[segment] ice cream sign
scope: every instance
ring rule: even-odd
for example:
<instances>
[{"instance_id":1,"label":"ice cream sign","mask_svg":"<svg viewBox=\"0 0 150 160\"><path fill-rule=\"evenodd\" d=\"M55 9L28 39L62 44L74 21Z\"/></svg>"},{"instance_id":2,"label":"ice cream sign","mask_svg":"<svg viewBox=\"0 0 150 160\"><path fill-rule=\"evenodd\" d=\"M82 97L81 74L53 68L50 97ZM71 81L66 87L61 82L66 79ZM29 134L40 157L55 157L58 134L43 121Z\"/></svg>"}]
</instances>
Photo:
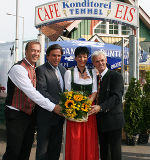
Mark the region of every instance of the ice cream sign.
<instances>
[{"instance_id":1,"label":"ice cream sign","mask_svg":"<svg viewBox=\"0 0 150 160\"><path fill-rule=\"evenodd\" d=\"M43 25L59 22L64 21L82 19L95 19L103 20L103 19L107 20L116 21L120 23L125 23L133 26L138 27L138 11L137 7L124 3L118 1L104 0L61 0L59 1L52 2L39 6L38 5L35 9L35 25L37 28Z\"/></svg>"}]
</instances>

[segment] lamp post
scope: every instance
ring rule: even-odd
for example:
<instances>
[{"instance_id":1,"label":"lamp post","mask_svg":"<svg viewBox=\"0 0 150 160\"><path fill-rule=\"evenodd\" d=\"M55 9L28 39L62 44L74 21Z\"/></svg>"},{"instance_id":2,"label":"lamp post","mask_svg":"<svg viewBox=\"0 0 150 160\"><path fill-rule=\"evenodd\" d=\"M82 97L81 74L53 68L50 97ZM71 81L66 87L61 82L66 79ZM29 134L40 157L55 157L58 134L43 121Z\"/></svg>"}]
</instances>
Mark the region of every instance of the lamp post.
<instances>
[{"instance_id":1,"label":"lamp post","mask_svg":"<svg viewBox=\"0 0 150 160\"><path fill-rule=\"evenodd\" d=\"M19 16L19 18L22 18L23 23L22 21L23 25L22 23L23 26L22 35L22 41L24 41L24 17L23 16ZM6 13L6 15L13 16L17 16L15 15L10 13Z\"/></svg>"},{"instance_id":2,"label":"lamp post","mask_svg":"<svg viewBox=\"0 0 150 160\"><path fill-rule=\"evenodd\" d=\"M135 4L138 9L137 15L138 21L138 27L136 29L136 51L137 55L136 60L136 77L138 81L139 79L139 0L136 0L135 3Z\"/></svg>"},{"instance_id":3,"label":"lamp post","mask_svg":"<svg viewBox=\"0 0 150 160\"><path fill-rule=\"evenodd\" d=\"M24 41L24 17L23 16L18 16L19 18L22 18L22 25L23 25L23 29L22 29L22 58L24 57L24 45L23 45L23 41ZM18 56L18 53L16 53L16 50L19 49L17 48L17 45L15 49L16 58L15 59L16 62L17 62L18 58L17 56ZM17 31L18 29L16 28L16 41L15 42L17 43L16 41L19 39L17 37L18 37L18 34ZM6 13L6 15L9 15L9 16L15 16L16 17L16 15L10 13ZM15 44L16 45L16 44Z\"/></svg>"},{"instance_id":4,"label":"lamp post","mask_svg":"<svg viewBox=\"0 0 150 160\"><path fill-rule=\"evenodd\" d=\"M23 22L22 38L22 58L24 55L24 48L23 44L24 38L24 17L22 16L18 16L18 0L16 0L16 15L10 13L6 13L6 15L13 16L17 17L16 18L16 31L15 46L15 62L19 61L18 60L18 53L19 43L18 32L19 26L18 19L21 18L22 18Z\"/></svg>"}]
</instances>

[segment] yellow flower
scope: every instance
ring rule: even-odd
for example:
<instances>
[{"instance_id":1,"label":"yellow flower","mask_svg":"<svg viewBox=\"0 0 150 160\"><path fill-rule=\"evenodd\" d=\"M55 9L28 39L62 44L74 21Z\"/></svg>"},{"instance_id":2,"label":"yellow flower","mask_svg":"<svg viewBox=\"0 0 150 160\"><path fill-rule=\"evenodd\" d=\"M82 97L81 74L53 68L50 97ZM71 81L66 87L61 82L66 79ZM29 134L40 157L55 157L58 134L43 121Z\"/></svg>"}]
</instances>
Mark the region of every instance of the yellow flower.
<instances>
[{"instance_id":1,"label":"yellow flower","mask_svg":"<svg viewBox=\"0 0 150 160\"><path fill-rule=\"evenodd\" d=\"M87 112L88 112L88 106L89 105L86 104L82 105L82 106L81 110Z\"/></svg>"},{"instance_id":2,"label":"yellow flower","mask_svg":"<svg viewBox=\"0 0 150 160\"><path fill-rule=\"evenodd\" d=\"M82 121L82 118L84 122L85 121L84 117L88 116L88 111L91 110L91 100L90 102L89 97L85 96L86 95L82 92L76 91L68 91L70 92L65 92L61 94L61 99L60 104L62 108L62 112L65 116L67 118L73 120Z\"/></svg>"},{"instance_id":3,"label":"yellow flower","mask_svg":"<svg viewBox=\"0 0 150 160\"><path fill-rule=\"evenodd\" d=\"M66 116L72 118L73 118L77 115L75 110L73 109L66 109L66 114L67 112Z\"/></svg>"},{"instance_id":4,"label":"yellow flower","mask_svg":"<svg viewBox=\"0 0 150 160\"><path fill-rule=\"evenodd\" d=\"M92 104L91 100L88 99L86 103L91 106Z\"/></svg>"},{"instance_id":5,"label":"yellow flower","mask_svg":"<svg viewBox=\"0 0 150 160\"><path fill-rule=\"evenodd\" d=\"M74 101L72 100L67 100L65 103L66 108L70 108L74 105Z\"/></svg>"},{"instance_id":6,"label":"yellow flower","mask_svg":"<svg viewBox=\"0 0 150 160\"><path fill-rule=\"evenodd\" d=\"M66 96L68 96L72 97L73 91L68 91L70 92L64 92Z\"/></svg>"},{"instance_id":7,"label":"yellow flower","mask_svg":"<svg viewBox=\"0 0 150 160\"><path fill-rule=\"evenodd\" d=\"M75 101L82 101L83 99L83 95L74 95L73 97Z\"/></svg>"}]
</instances>

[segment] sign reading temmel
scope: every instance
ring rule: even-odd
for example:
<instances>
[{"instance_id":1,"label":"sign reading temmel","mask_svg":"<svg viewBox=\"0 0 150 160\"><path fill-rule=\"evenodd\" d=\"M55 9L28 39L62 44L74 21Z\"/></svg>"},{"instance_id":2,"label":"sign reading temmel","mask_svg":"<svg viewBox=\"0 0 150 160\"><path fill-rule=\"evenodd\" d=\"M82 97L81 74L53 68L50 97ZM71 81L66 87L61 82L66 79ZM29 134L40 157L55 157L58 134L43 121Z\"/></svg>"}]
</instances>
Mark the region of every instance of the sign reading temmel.
<instances>
[{"instance_id":1,"label":"sign reading temmel","mask_svg":"<svg viewBox=\"0 0 150 160\"><path fill-rule=\"evenodd\" d=\"M137 7L124 3L118 1L102 0L61 0L59 1L52 2L39 6L38 5L35 9L35 25L37 28L47 24L55 23L63 21L73 20L82 19L94 19L103 20L103 19L107 20L116 21L120 23L123 23L128 24L135 27L138 27L138 11Z\"/></svg>"}]
</instances>

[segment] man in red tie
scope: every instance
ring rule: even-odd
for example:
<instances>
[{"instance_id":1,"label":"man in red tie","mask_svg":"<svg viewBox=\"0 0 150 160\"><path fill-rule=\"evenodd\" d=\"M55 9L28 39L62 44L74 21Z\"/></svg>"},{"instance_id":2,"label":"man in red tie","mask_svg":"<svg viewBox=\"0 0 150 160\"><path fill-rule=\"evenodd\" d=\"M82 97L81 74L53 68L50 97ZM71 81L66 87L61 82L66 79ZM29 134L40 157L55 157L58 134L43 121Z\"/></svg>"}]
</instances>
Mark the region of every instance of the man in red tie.
<instances>
[{"instance_id":1,"label":"man in red tie","mask_svg":"<svg viewBox=\"0 0 150 160\"><path fill-rule=\"evenodd\" d=\"M122 129L124 125L124 116L123 111L122 98L124 91L123 77L122 76L119 72L113 71L108 69L106 63L107 65L107 59L105 53L101 51L95 51L92 55L92 61L94 65L101 75L102 76L100 85L100 89L98 94L98 98L97 105L94 106L90 113L97 113L97 119L98 131L100 147L100 154L101 160L107 160L109 153L108 151L110 150L111 158L111 160L121 160L121 145L122 133Z\"/></svg>"}]
</instances>

